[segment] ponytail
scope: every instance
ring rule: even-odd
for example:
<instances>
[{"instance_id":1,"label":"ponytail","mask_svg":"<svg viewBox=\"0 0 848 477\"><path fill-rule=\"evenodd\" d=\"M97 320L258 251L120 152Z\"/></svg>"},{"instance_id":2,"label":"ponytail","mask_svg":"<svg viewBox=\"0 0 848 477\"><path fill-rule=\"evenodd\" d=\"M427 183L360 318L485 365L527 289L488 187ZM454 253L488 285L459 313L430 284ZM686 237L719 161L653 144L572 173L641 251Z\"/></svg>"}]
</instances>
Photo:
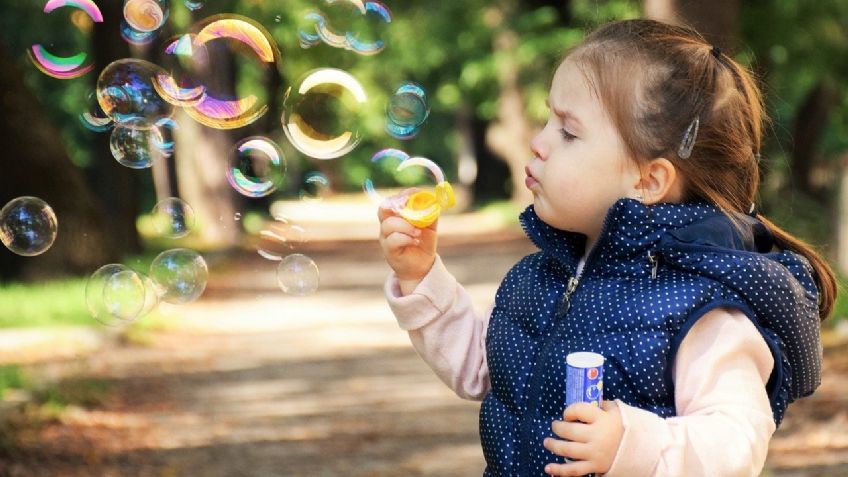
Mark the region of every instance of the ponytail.
<instances>
[{"instance_id":1,"label":"ponytail","mask_svg":"<svg viewBox=\"0 0 848 477\"><path fill-rule=\"evenodd\" d=\"M814 278L819 294L818 308L821 321L825 320L832 312L837 293L837 282L834 272L827 262L808 244L790 234L768 220L763 216L759 214L755 217L767 227L774 237L778 248L792 251L806 258L814 270Z\"/></svg>"}]
</instances>

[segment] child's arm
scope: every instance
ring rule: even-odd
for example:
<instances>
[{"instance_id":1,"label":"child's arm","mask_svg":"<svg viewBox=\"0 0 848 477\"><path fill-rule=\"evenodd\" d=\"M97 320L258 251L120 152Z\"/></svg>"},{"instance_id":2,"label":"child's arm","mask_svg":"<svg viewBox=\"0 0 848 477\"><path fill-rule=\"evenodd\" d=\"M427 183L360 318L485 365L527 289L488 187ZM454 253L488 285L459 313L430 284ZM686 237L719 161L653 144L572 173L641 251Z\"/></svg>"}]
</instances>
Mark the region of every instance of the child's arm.
<instances>
[{"instance_id":1,"label":"child's arm","mask_svg":"<svg viewBox=\"0 0 848 477\"><path fill-rule=\"evenodd\" d=\"M769 348L755 327L743 313L730 309L715 309L703 316L689 332L680 347L675 361L674 376L678 417L663 419L652 413L617 402L622 418L624 432L617 455L606 477L669 476L684 475L688 477L758 476L763 468L770 438L776 428L765 387L774 364Z\"/></svg>"},{"instance_id":2,"label":"child's arm","mask_svg":"<svg viewBox=\"0 0 848 477\"><path fill-rule=\"evenodd\" d=\"M490 386L485 353L485 335L488 323L488 314L482 317L476 315L468 295L445 268L436 254L437 222L425 228L417 229L389 209L381 207L378 213L381 227L380 244L387 262L393 271L385 286L387 299L402 328L408 331L413 345L419 354L445 383L460 396L469 399L483 399Z\"/></svg>"},{"instance_id":3,"label":"child's arm","mask_svg":"<svg viewBox=\"0 0 848 477\"><path fill-rule=\"evenodd\" d=\"M491 307L482 317L476 314L468 294L464 289L446 269L438 256L431 269L410 294L403 294L396 274L390 275L385 286L387 300L398 321L400 327L408 331L412 343L417 352L430 366L441 380L462 398L481 400L491 387L485 353L485 339Z\"/></svg>"}]
</instances>

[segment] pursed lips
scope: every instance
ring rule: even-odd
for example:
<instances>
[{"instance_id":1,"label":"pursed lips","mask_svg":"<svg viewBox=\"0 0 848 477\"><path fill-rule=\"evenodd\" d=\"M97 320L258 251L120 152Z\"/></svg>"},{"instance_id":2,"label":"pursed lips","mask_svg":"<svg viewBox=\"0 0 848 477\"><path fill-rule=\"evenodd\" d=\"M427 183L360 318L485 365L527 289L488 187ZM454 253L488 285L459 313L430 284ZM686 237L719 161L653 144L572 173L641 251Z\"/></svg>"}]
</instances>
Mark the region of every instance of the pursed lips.
<instances>
[{"instance_id":1,"label":"pursed lips","mask_svg":"<svg viewBox=\"0 0 848 477\"><path fill-rule=\"evenodd\" d=\"M534 177L530 170L529 166L525 166L525 171L526 175L525 184L526 187L531 190L539 184L538 180Z\"/></svg>"}]
</instances>

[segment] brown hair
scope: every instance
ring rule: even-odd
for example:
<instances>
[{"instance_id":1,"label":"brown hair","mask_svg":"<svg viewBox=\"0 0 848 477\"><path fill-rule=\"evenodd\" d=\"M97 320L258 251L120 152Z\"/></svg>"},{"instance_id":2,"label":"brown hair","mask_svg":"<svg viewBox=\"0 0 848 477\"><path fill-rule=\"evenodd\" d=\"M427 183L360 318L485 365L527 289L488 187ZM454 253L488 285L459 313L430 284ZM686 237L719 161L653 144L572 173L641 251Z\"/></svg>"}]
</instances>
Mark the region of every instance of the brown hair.
<instances>
[{"instance_id":1,"label":"brown hair","mask_svg":"<svg viewBox=\"0 0 848 477\"><path fill-rule=\"evenodd\" d=\"M579 66L599 97L631 156L640 163L663 156L675 166L684 178L684 201L706 201L714 204L732 219L737 213L747 213L755 200L760 181L759 162L763 125L767 119L760 91L751 72L713 47L695 29L644 19L609 23L592 32L569 54L568 59ZM812 247L758 214L757 218L772 232L779 248L791 250L805 257L812 265L819 294L819 313L822 321L831 313L837 292L836 278L829 265ZM685 132L696 117L700 122L691 156L682 160L677 153Z\"/></svg>"}]
</instances>

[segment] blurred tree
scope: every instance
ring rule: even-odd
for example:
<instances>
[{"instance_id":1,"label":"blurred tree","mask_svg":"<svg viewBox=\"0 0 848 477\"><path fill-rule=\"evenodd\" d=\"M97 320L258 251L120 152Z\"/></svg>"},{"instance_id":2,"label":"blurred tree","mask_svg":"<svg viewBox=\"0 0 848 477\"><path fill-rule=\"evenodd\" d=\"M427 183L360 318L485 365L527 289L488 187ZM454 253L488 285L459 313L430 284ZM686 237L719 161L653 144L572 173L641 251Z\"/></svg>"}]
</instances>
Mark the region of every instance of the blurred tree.
<instances>
[{"instance_id":1,"label":"blurred tree","mask_svg":"<svg viewBox=\"0 0 848 477\"><path fill-rule=\"evenodd\" d=\"M81 172L71 162L60 134L52 124L34 95L24 83L22 71L0 41L0 145L4 154L0 179L0 208L12 199L22 196L36 196L47 202L57 215L58 231L56 240L49 250L37 257L22 257L0 247L0 279L31 279L91 272L100 266L116 259L116 248L101 207L87 187Z\"/></svg>"}]
</instances>

